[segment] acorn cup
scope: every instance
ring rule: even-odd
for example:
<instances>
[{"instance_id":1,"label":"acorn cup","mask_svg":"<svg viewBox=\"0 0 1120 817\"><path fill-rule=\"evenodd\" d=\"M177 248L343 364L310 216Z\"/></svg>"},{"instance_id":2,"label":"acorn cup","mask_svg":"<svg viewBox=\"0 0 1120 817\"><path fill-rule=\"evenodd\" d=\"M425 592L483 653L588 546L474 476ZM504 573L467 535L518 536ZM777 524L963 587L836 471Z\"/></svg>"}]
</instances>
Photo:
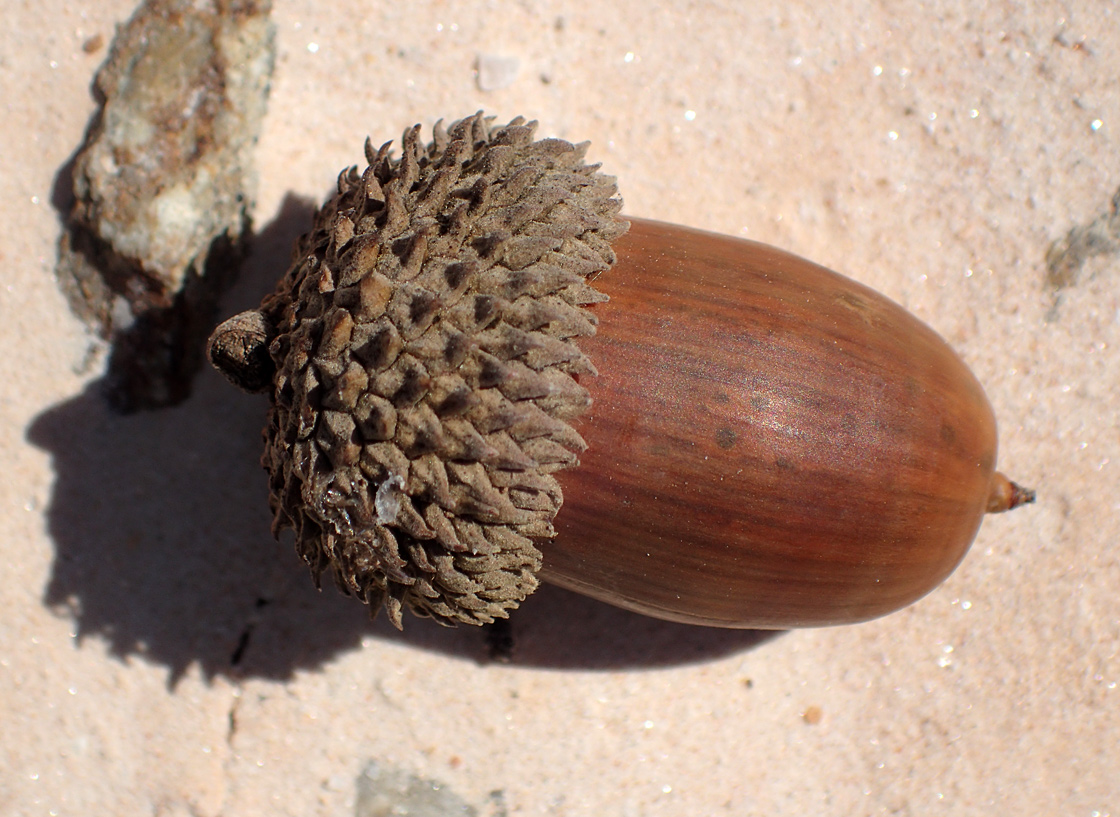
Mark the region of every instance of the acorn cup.
<instances>
[{"instance_id":1,"label":"acorn cup","mask_svg":"<svg viewBox=\"0 0 1120 817\"><path fill-rule=\"evenodd\" d=\"M298 552L318 579L324 573L400 627L404 607L447 624L488 622L507 615L542 579L613 604L663 619L725 627L778 628L839 624L871 619L908 605L938 585L964 557L985 513L1009 509L1035 498L996 472L996 423L982 387L935 332L886 298L842 276L769 246L650 221L620 219L615 180L582 161L588 146L532 137L536 126L519 118L500 128L478 113L435 132L430 146L419 143L419 125L405 132L400 159L367 143L367 170L348 169L294 252L292 267L260 307L229 319L212 334L208 357L236 386L272 395L262 463L269 473L275 533L292 528Z\"/></svg>"}]
</instances>

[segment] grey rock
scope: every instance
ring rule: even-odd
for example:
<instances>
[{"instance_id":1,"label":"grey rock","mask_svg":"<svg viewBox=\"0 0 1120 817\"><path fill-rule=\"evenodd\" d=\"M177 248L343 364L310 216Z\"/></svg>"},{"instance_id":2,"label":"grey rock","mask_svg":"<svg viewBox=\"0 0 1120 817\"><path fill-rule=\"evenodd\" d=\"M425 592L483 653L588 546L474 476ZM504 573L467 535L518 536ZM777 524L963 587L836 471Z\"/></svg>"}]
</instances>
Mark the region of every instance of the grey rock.
<instances>
[{"instance_id":1,"label":"grey rock","mask_svg":"<svg viewBox=\"0 0 1120 817\"><path fill-rule=\"evenodd\" d=\"M479 811L441 783L416 776L410 773L376 761L370 761L358 778L355 817L397 817L403 815L410 817L477 817Z\"/></svg>"},{"instance_id":2,"label":"grey rock","mask_svg":"<svg viewBox=\"0 0 1120 817\"><path fill-rule=\"evenodd\" d=\"M60 248L58 276L74 310L113 344L109 375L116 403L125 410L177 403L188 395L191 378L202 361L203 342L212 323L217 298L232 281L245 250L256 183L252 157L265 109L276 52L269 0L147 0L117 33L107 60L97 74L95 87L101 106L73 163L73 204Z\"/></svg>"},{"instance_id":3,"label":"grey rock","mask_svg":"<svg viewBox=\"0 0 1120 817\"><path fill-rule=\"evenodd\" d=\"M509 87L516 79L520 70L520 60L516 57L485 53L478 56L477 61L477 83L480 90L485 91L494 91Z\"/></svg>"}]
</instances>

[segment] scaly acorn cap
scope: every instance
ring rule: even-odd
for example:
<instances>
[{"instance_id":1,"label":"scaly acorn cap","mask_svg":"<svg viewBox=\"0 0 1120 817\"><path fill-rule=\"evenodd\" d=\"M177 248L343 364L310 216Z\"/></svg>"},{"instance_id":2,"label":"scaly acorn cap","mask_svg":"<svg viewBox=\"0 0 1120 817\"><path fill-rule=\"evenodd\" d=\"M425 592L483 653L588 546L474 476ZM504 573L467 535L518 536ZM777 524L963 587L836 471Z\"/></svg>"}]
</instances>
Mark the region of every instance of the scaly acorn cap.
<instances>
[{"instance_id":1,"label":"scaly acorn cap","mask_svg":"<svg viewBox=\"0 0 1120 817\"><path fill-rule=\"evenodd\" d=\"M542 557L534 542L550 539L563 496L553 472L576 465L586 444L570 423L591 404L577 377L596 373L577 340L594 334L597 321L586 305L607 300L589 284L616 261L611 243L626 231L615 180L583 162L588 144L533 138L536 123L519 118L499 128L480 112L445 128L437 122L432 144L421 146L418 125L404 132L400 159L366 141L367 169L349 168L338 177L338 193L317 212L312 231L297 242L291 268L259 308L233 317L217 328L209 341L209 360L237 386L272 393L262 463L269 473L274 535L289 527L317 582L328 569L342 590L367 602L375 615L383 603L394 626L401 627L403 607L445 623L486 623L502 618L535 588Z\"/></svg>"}]
</instances>

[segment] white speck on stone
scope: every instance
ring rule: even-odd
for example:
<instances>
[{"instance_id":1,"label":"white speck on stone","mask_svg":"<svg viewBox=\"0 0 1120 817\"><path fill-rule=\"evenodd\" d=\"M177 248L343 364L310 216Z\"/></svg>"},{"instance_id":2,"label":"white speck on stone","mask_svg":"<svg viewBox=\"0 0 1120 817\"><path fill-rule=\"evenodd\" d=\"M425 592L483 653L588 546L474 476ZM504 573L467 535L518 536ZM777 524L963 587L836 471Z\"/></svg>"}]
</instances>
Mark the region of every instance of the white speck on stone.
<instances>
[{"instance_id":1,"label":"white speck on stone","mask_svg":"<svg viewBox=\"0 0 1120 817\"><path fill-rule=\"evenodd\" d=\"M400 496L405 484L402 476L394 474L386 478L379 486L375 495L375 505L378 521L384 525L395 523L400 509Z\"/></svg>"},{"instance_id":2,"label":"white speck on stone","mask_svg":"<svg viewBox=\"0 0 1120 817\"><path fill-rule=\"evenodd\" d=\"M490 54L480 54L477 59L477 83L480 90L485 91L499 90L510 86L516 79L520 66L519 58Z\"/></svg>"},{"instance_id":3,"label":"white speck on stone","mask_svg":"<svg viewBox=\"0 0 1120 817\"><path fill-rule=\"evenodd\" d=\"M135 319L132 309L128 301L122 296L116 295L113 299L111 306L111 314L114 327L117 327L123 330L129 328Z\"/></svg>"}]
</instances>

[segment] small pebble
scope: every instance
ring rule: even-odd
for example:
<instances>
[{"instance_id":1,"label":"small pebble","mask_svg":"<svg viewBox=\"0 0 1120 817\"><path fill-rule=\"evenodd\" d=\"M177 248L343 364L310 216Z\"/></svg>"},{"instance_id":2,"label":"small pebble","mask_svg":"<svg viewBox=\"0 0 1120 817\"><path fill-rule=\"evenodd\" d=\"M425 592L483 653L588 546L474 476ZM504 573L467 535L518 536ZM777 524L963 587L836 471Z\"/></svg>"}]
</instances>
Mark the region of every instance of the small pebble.
<instances>
[{"instance_id":1,"label":"small pebble","mask_svg":"<svg viewBox=\"0 0 1120 817\"><path fill-rule=\"evenodd\" d=\"M493 91L508 87L515 81L520 67L520 62L519 58L490 54L480 54L477 59L477 83L480 90L485 91Z\"/></svg>"},{"instance_id":2,"label":"small pebble","mask_svg":"<svg viewBox=\"0 0 1120 817\"><path fill-rule=\"evenodd\" d=\"M100 50L104 44L104 36L99 33L91 36L82 43L82 50L87 54L93 54Z\"/></svg>"},{"instance_id":3,"label":"small pebble","mask_svg":"<svg viewBox=\"0 0 1120 817\"><path fill-rule=\"evenodd\" d=\"M412 817L477 817L478 811L443 784L416 776L404 770L371 760L358 778L355 817L393 817L397 815L408 815Z\"/></svg>"}]
</instances>

